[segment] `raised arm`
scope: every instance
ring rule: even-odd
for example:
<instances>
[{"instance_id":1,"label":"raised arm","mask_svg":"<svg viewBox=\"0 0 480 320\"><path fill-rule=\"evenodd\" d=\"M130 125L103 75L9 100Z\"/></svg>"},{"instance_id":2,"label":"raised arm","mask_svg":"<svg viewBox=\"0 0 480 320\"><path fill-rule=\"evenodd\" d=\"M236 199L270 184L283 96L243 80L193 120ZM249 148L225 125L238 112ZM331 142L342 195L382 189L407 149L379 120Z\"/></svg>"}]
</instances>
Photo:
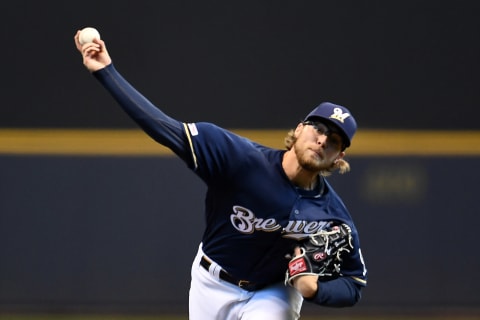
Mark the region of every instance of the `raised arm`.
<instances>
[{"instance_id":1,"label":"raised arm","mask_svg":"<svg viewBox=\"0 0 480 320\"><path fill-rule=\"evenodd\" d=\"M184 123L170 117L162 111L145 97L126 80L120 74L114 67L104 41L100 39L94 39L90 42L82 45L79 40L80 31L77 31L74 37L76 47L82 55L84 65L112 96L129 116L152 138L159 143L169 148L190 165L194 167L192 151L187 138L188 132Z\"/></svg>"}]
</instances>

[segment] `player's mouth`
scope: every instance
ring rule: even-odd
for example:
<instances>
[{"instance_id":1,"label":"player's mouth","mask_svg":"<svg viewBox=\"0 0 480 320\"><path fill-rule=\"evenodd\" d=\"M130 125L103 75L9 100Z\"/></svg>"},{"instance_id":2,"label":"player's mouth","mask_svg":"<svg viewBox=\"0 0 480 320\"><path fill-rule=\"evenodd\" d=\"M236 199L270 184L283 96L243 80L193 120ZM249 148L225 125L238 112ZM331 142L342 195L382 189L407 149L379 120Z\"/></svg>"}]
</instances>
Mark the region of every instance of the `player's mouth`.
<instances>
[{"instance_id":1,"label":"player's mouth","mask_svg":"<svg viewBox=\"0 0 480 320\"><path fill-rule=\"evenodd\" d=\"M324 155L322 151L320 150L309 149L313 152L313 153L315 157L317 157L321 160L323 160L324 159Z\"/></svg>"}]
</instances>

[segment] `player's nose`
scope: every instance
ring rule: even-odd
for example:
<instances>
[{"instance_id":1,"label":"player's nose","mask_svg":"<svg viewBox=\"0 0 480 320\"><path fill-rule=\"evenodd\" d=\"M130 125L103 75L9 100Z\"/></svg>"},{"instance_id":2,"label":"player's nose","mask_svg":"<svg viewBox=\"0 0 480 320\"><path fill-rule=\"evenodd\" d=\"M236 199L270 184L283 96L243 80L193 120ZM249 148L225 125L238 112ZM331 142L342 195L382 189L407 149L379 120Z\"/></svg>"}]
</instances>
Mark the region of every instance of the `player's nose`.
<instances>
[{"instance_id":1,"label":"player's nose","mask_svg":"<svg viewBox=\"0 0 480 320\"><path fill-rule=\"evenodd\" d=\"M317 144L324 146L326 145L328 137L324 134L318 134L317 137Z\"/></svg>"}]
</instances>

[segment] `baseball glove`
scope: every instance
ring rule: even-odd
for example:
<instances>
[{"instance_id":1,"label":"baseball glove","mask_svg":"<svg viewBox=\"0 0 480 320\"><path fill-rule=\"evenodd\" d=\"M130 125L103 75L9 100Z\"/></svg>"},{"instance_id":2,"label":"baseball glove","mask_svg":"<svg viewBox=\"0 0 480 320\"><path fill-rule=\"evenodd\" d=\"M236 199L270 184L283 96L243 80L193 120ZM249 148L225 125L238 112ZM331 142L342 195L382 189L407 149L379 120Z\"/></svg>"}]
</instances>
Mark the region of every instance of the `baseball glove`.
<instances>
[{"instance_id":1,"label":"baseball glove","mask_svg":"<svg viewBox=\"0 0 480 320\"><path fill-rule=\"evenodd\" d=\"M293 285L293 280L299 276L308 275L317 275L320 277L334 277L340 275L340 267L342 259L342 254L350 252L353 247L352 243L351 228L346 224L342 223L327 230L323 230L311 235L300 244L301 254L292 258L289 263L285 281L286 284Z\"/></svg>"}]
</instances>

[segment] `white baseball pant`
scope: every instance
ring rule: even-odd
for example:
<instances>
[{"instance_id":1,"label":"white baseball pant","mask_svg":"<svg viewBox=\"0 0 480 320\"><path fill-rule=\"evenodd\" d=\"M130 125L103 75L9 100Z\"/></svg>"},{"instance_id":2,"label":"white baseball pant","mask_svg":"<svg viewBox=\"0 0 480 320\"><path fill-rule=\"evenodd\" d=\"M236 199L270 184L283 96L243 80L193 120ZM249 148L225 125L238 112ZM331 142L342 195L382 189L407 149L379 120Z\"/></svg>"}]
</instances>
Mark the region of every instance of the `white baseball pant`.
<instances>
[{"instance_id":1,"label":"white baseball pant","mask_svg":"<svg viewBox=\"0 0 480 320\"><path fill-rule=\"evenodd\" d=\"M267 319L282 320L295 320L299 318L303 299L297 290L289 286L285 286L283 282L278 283L261 289L256 291L248 291L228 282L224 281L219 278L219 274L221 267L215 262L208 258L211 263L208 272L200 263L201 259L205 256L202 250L202 246L200 243L199 249L192 265L191 272L191 285L189 293L189 320L263 320Z\"/></svg>"}]
</instances>

